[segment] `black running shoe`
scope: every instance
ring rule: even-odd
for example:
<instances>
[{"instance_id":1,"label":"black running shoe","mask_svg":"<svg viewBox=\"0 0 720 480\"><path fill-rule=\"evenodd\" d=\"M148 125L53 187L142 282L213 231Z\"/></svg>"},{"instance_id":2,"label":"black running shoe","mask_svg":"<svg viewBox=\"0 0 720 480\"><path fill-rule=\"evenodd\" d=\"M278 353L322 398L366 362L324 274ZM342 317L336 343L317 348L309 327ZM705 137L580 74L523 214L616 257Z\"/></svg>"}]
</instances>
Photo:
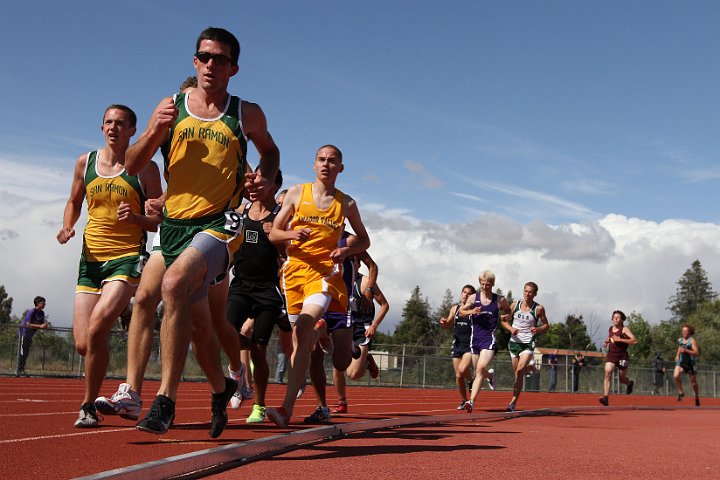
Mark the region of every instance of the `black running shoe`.
<instances>
[{"instance_id":1,"label":"black running shoe","mask_svg":"<svg viewBox=\"0 0 720 480\"><path fill-rule=\"evenodd\" d=\"M101 417L98 416L94 403L85 403L81 405L81 407L78 418L73 425L77 428L91 428L98 427Z\"/></svg>"},{"instance_id":2,"label":"black running shoe","mask_svg":"<svg viewBox=\"0 0 720 480\"><path fill-rule=\"evenodd\" d=\"M609 401L607 396L603 396L599 398L599 401L602 405L607 406L609 405Z\"/></svg>"},{"instance_id":3,"label":"black running shoe","mask_svg":"<svg viewBox=\"0 0 720 480\"><path fill-rule=\"evenodd\" d=\"M700 406L700 399L699 397L695 397L695 406Z\"/></svg>"},{"instance_id":4,"label":"black running shoe","mask_svg":"<svg viewBox=\"0 0 720 480\"><path fill-rule=\"evenodd\" d=\"M628 395L632 394L634 386L634 382L632 379L627 386L626 393Z\"/></svg>"},{"instance_id":5,"label":"black running shoe","mask_svg":"<svg viewBox=\"0 0 720 480\"><path fill-rule=\"evenodd\" d=\"M211 438L217 438L223 431L228 421L227 410L227 405L230 400L238 388L238 382L230 378L225 377L225 389L222 393L212 394L212 414L210 430L209 434Z\"/></svg>"},{"instance_id":6,"label":"black running shoe","mask_svg":"<svg viewBox=\"0 0 720 480\"><path fill-rule=\"evenodd\" d=\"M173 423L175 412L175 401L164 395L157 395L150 408L146 416L136 424L136 428L141 431L158 434L165 434Z\"/></svg>"}]
</instances>

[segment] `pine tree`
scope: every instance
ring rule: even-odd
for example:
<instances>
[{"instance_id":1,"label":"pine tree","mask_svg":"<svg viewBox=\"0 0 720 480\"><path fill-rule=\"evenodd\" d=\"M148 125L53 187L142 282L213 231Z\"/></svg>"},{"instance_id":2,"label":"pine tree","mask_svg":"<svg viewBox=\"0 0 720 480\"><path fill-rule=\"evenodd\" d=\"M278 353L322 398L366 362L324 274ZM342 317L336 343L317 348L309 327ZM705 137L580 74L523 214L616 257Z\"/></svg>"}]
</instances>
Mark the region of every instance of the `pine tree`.
<instances>
[{"instance_id":1,"label":"pine tree","mask_svg":"<svg viewBox=\"0 0 720 480\"><path fill-rule=\"evenodd\" d=\"M11 317L13 298L8 296L4 285L0 285L0 324L5 324L10 322L12 318Z\"/></svg>"},{"instance_id":2,"label":"pine tree","mask_svg":"<svg viewBox=\"0 0 720 480\"><path fill-rule=\"evenodd\" d=\"M442 302L438 308L433 312L432 317L434 323L439 321L440 317L447 317L451 309L455 303L451 290L447 289L443 298ZM436 329L438 337L437 342L438 345L450 345L452 341L453 330L440 327Z\"/></svg>"},{"instance_id":3,"label":"pine tree","mask_svg":"<svg viewBox=\"0 0 720 480\"><path fill-rule=\"evenodd\" d=\"M702 267L700 261L696 259L677 282L678 287L674 296L670 299L668 309L672 312L673 316L672 320L676 323L682 323L705 302L711 302L719 296L713 290L706 273Z\"/></svg>"},{"instance_id":4,"label":"pine tree","mask_svg":"<svg viewBox=\"0 0 720 480\"><path fill-rule=\"evenodd\" d=\"M412 346L426 346L435 345L434 341L436 337L433 324L430 313L430 307L427 298L423 298L421 294L420 287L416 286L404 307L402 313L402 320L396 327L395 333L393 338L395 342ZM416 349L412 353L417 354L424 353L425 349Z\"/></svg>"}]
</instances>

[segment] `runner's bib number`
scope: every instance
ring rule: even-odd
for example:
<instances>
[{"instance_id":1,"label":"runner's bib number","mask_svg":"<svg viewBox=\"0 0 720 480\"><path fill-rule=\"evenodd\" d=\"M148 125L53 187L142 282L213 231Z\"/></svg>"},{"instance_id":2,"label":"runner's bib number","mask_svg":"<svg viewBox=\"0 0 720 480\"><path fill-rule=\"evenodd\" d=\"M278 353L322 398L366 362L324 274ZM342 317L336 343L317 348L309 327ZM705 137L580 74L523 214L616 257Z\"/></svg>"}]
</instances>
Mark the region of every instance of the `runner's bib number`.
<instances>
[{"instance_id":1,"label":"runner's bib number","mask_svg":"<svg viewBox=\"0 0 720 480\"><path fill-rule=\"evenodd\" d=\"M237 234L242 233L243 223L243 217L234 210L230 210L225 212L226 221L224 226L225 230L233 232Z\"/></svg>"}]
</instances>

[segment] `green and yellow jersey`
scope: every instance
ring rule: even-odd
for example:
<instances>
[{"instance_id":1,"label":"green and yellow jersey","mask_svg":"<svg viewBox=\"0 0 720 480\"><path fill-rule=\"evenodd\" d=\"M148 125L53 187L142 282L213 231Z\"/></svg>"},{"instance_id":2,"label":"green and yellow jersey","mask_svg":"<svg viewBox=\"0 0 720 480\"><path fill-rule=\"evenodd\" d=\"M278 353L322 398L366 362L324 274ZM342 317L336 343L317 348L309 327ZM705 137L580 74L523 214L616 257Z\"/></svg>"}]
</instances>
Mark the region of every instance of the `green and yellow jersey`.
<instances>
[{"instance_id":1,"label":"green and yellow jersey","mask_svg":"<svg viewBox=\"0 0 720 480\"><path fill-rule=\"evenodd\" d=\"M244 177L246 166L247 140L243 131L241 112L241 99L235 96L229 96L224 112L219 116L211 119L203 119L193 115L187 107L187 94L183 93L175 96L175 104L179 113L169 138L162 148L165 176L168 185L165 205L166 217L178 220L196 219L220 214L239 205L244 183Z\"/></svg>"},{"instance_id":2,"label":"green and yellow jersey","mask_svg":"<svg viewBox=\"0 0 720 480\"><path fill-rule=\"evenodd\" d=\"M83 260L90 262L102 262L139 254L145 251L146 233L140 226L129 222L120 222L117 218L117 208L121 202L129 202L133 211L143 213L146 197L138 177L129 175L124 170L112 176L102 176L97 169L98 151L93 151L88 154L84 177L88 210L88 221L85 227L83 245Z\"/></svg>"}]
</instances>

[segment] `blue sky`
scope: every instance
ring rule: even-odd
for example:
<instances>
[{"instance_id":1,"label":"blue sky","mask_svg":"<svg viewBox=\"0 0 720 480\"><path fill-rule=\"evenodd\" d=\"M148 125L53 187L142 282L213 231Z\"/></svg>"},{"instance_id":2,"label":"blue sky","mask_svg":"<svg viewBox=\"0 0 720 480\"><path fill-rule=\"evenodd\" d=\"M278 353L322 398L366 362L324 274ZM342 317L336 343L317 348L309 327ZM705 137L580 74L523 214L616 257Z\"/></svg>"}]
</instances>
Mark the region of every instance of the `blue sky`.
<instances>
[{"instance_id":1,"label":"blue sky","mask_svg":"<svg viewBox=\"0 0 720 480\"><path fill-rule=\"evenodd\" d=\"M101 3L17 2L4 6L1 19L4 102L0 119L0 165L6 173L0 181L0 241L10 253L15 242L23 242L31 207L46 206L37 215L37 225L50 233L37 246L76 260L80 242L63 250L52 244L69 188L71 167L77 155L101 145L100 126L102 110L110 103L124 103L135 109L142 127L160 98L173 92L191 70L196 35L207 25L226 27L241 41L240 73L230 83L231 92L262 105L280 150L287 184L310 180L312 155L320 144L335 143L344 151L346 167L338 185L357 199L373 237L372 255L380 260L381 274L394 301L389 324L398 320L404 299L423 276L410 267L446 272L419 286L438 304L446 287L456 293L486 267L499 273L498 286L519 292L528 275L549 290L558 317L573 312L594 312L604 322L603 297L615 291L564 296L569 271L600 269L619 290L635 289L642 280L617 272L633 264L628 246L659 255L634 268L658 281L643 301L624 300L626 311L637 310L659 321L677 278L699 257L717 285L720 281L717 242L720 130L720 32L720 6L717 2L615 1L402 2L263 2L219 1L204 5L183 1ZM20 305L29 304L35 290L20 279L0 278ZM696 241L678 234L677 243L655 251L651 246L676 236L667 231L710 232ZM69 285L61 293L71 298L76 267L58 267ZM67 300L58 298L56 317L67 317ZM591 292L598 278L585 280Z\"/></svg>"}]
</instances>

